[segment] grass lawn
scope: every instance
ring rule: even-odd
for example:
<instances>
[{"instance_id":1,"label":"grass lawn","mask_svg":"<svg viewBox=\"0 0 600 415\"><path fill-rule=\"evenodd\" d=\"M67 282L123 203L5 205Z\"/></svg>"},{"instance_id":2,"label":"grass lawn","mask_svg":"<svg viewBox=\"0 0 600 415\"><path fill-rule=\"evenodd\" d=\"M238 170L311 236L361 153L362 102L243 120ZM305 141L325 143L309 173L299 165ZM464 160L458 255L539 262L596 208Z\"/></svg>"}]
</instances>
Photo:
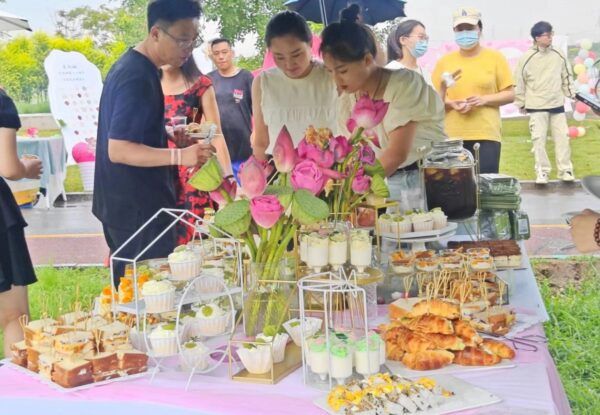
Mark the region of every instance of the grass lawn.
<instances>
[{"instance_id":1,"label":"grass lawn","mask_svg":"<svg viewBox=\"0 0 600 415\"><path fill-rule=\"evenodd\" d=\"M504 120L503 125L503 136L500 172L522 179L531 180L535 179L534 164L527 118L520 119ZM597 118L580 123L569 120L569 126L584 126L587 132L585 136L571 140L572 160L574 167L574 173L577 178L593 174L600 174L600 165L596 158L600 153L600 122ZM556 179L556 173L554 158L554 141L548 140L547 148L549 157L554 168L549 178Z\"/></svg>"},{"instance_id":2,"label":"grass lawn","mask_svg":"<svg viewBox=\"0 0 600 415\"><path fill-rule=\"evenodd\" d=\"M573 409L573 414L600 414L600 331L597 326L600 321L600 303L598 295L600 291L600 276L592 263L570 262L576 266L575 271L565 275L564 269L555 265L565 265L567 261L558 261L534 260L533 262L547 309L551 319L545 327L551 353L554 358ZM30 299L32 318L38 318L45 308L53 316L58 315L61 308L66 312L75 300L77 288L79 288L79 300L85 305L91 303L92 298L100 292L102 287L109 283L107 269L99 268L73 269L58 269L46 267L37 269L39 282L30 287ZM555 269L548 274L547 269Z\"/></svg>"}]
</instances>

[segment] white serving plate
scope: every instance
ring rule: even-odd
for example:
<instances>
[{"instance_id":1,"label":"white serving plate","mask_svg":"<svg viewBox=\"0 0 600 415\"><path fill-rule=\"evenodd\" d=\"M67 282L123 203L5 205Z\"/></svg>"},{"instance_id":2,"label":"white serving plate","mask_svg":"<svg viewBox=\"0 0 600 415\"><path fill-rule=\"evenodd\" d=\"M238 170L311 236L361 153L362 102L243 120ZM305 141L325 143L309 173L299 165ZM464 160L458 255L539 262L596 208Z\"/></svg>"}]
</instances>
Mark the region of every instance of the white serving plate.
<instances>
[{"instance_id":1,"label":"white serving plate","mask_svg":"<svg viewBox=\"0 0 600 415\"><path fill-rule=\"evenodd\" d=\"M143 373L124 376L99 382L95 382L77 387L70 388L66 388L26 368L15 364L9 359L2 359L2 364L8 367L25 374L54 389L61 392L67 393L81 391L117 382L120 382L132 380L147 376L150 372L149 370Z\"/></svg>"},{"instance_id":2,"label":"white serving plate","mask_svg":"<svg viewBox=\"0 0 600 415\"><path fill-rule=\"evenodd\" d=\"M489 371L507 369L517 367L515 362L508 360L504 360L498 364L491 366L466 366L454 364L454 363L442 368L433 370L425 370L421 371L417 370L412 370L406 367L403 363L398 361L386 360L386 365L390 370L394 374L405 377L412 378L426 376L443 375L447 375L455 373L465 373Z\"/></svg>"},{"instance_id":3,"label":"white serving plate","mask_svg":"<svg viewBox=\"0 0 600 415\"><path fill-rule=\"evenodd\" d=\"M419 411L414 414L418 415L441 415L465 410L478 408L502 402L501 398L488 392L485 390L472 385L460 379L448 375L430 376L428 373L427 376L435 380L438 385L447 390L454 392L455 395L449 398L437 408L433 408L426 411ZM332 415L342 415L343 411L334 412L327 404L327 394L314 400L314 404L328 413Z\"/></svg>"}]
</instances>

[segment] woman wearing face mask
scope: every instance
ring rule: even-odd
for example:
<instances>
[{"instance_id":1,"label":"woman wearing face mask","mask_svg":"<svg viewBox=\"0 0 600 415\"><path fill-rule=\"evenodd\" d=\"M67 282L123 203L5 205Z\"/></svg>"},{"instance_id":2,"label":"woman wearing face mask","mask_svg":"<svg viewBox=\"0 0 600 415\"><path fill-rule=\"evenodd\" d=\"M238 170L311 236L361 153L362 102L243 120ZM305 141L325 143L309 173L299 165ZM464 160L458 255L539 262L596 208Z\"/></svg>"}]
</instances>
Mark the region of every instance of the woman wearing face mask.
<instances>
[{"instance_id":1,"label":"woman wearing face mask","mask_svg":"<svg viewBox=\"0 0 600 415\"><path fill-rule=\"evenodd\" d=\"M263 72L254 80L252 88L252 97L254 121L253 155L262 161L270 154L281 129L285 124L296 146L301 141L307 128L312 125L316 128L328 128L335 131L337 125L335 104L337 96L335 86L322 64L312 60L312 34L304 18L294 11L283 11L274 16L267 25L265 39L267 47L273 55L276 66Z\"/></svg>"},{"instance_id":2,"label":"woman wearing face mask","mask_svg":"<svg viewBox=\"0 0 600 415\"><path fill-rule=\"evenodd\" d=\"M480 143L480 173L498 173L501 148L501 129L500 106L513 102L514 98L514 84L510 68L506 59L500 52L480 46L482 26L480 11L470 8L461 8L454 13L453 24L456 42L460 48L458 51L447 54L438 61L432 75L433 84L444 98L446 110L445 129L451 139L464 139L464 147L473 152L474 143ZM444 73L454 73L461 69L461 76L452 87L445 88L443 83Z\"/></svg>"},{"instance_id":3,"label":"woman wearing face mask","mask_svg":"<svg viewBox=\"0 0 600 415\"><path fill-rule=\"evenodd\" d=\"M356 9L350 7L343 12L341 22L328 25L322 34L321 52L326 68L331 74L341 94L338 100L338 131L343 134L349 136L346 123L358 98L365 94L372 98L390 103L383 121L373 129L379 140L381 148L373 148L385 171L390 189L391 199L400 201L403 209L423 208L424 204L420 184L418 170L418 160L423 155L416 150L422 147L428 148L433 141L441 141L445 139L443 128L443 104L438 95L417 72L404 69L393 71L378 66L375 61L377 50L373 34L368 28L356 21Z\"/></svg>"},{"instance_id":4,"label":"woman wearing face mask","mask_svg":"<svg viewBox=\"0 0 600 415\"><path fill-rule=\"evenodd\" d=\"M416 20L405 20L396 26L396 28L389 34L387 42L387 55L389 62L385 67L394 70L404 68L410 69L419 73L429 85L432 85L431 74L424 68L418 65L417 59L425 55L427 51L429 38L426 33L425 26L420 22Z\"/></svg>"}]
</instances>

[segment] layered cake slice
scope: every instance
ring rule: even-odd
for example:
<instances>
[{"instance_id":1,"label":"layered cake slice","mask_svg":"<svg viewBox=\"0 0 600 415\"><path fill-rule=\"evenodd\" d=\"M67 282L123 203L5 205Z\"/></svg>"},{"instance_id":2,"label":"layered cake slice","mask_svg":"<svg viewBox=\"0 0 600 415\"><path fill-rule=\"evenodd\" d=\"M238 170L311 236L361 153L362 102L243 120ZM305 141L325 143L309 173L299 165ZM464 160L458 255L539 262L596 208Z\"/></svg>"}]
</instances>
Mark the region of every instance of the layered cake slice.
<instances>
[{"instance_id":1,"label":"layered cake slice","mask_svg":"<svg viewBox=\"0 0 600 415\"><path fill-rule=\"evenodd\" d=\"M147 354L139 350L132 349L118 352L119 364L119 370L121 370L123 375L131 375L147 371L148 358Z\"/></svg>"},{"instance_id":2,"label":"layered cake slice","mask_svg":"<svg viewBox=\"0 0 600 415\"><path fill-rule=\"evenodd\" d=\"M11 356L12 356L11 360L13 363L23 367L27 367L27 346L24 340L19 342L14 343L10 346L11 352Z\"/></svg>"},{"instance_id":3,"label":"layered cake slice","mask_svg":"<svg viewBox=\"0 0 600 415\"><path fill-rule=\"evenodd\" d=\"M92 365L92 375L94 382L98 382L119 377L119 360L116 352L103 352L92 356L89 360Z\"/></svg>"},{"instance_id":4,"label":"layered cake slice","mask_svg":"<svg viewBox=\"0 0 600 415\"><path fill-rule=\"evenodd\" d=\"M92 363L83 359L75 358L65 358L65 359L54 364L52 376L52 381L66 388L70 388L88 384L93 382L92 369Z\"/></svg>"}]
</instances>

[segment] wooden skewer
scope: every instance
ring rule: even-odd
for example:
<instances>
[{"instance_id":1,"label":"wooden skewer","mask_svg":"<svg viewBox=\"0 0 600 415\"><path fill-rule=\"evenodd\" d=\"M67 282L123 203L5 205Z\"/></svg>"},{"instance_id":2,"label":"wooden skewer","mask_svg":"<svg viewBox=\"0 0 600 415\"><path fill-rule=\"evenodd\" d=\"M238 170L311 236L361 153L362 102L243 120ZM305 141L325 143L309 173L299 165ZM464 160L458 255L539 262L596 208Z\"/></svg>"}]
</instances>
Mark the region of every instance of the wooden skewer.
<instances>
[{"instance_id":1,"label":"wooden skewer","mask_svg":"<svg viewBox=\"0 0 600 415\"><path fill-rule=\"evenodd\" d=\"M19 324L23 332L25 332L25 328L28 324L29 320L29 318L27 314L22 314L18 319Z\"/></svg>"}]
</instances>

